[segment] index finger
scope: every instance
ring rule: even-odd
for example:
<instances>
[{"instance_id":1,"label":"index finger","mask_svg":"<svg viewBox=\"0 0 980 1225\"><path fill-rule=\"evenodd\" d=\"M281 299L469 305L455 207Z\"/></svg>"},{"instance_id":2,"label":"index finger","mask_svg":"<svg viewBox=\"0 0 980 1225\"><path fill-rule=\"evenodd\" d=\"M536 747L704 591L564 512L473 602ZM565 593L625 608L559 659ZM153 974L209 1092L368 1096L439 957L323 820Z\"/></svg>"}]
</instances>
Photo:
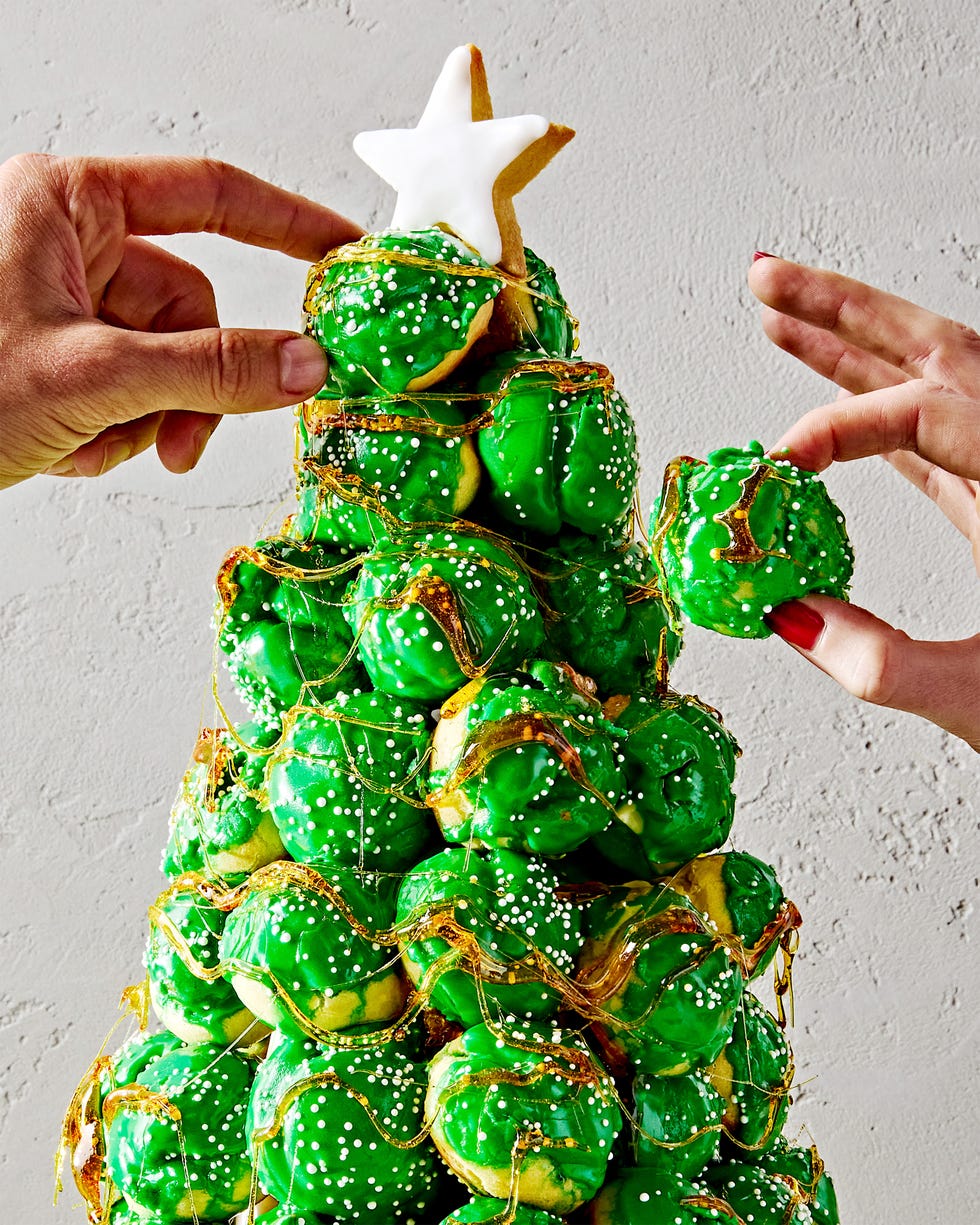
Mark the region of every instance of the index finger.
<instances>
[{"instance_id":1,"label":"index finger","mask_svg":"<svg viewBox=\"0 0 980 1225\"><path fill-rule=\"evenodd\" d=\"M951 473L973 480L980 478L980 448L976 445L980 419L975 402L926 380L913 380L884 389L847 397L808 412L785 433L770 453L788 456L796 465L819 473L835 461L844 461L902 450L914 452Z\"/></svg>"},{"instance_id":2,"label":"index finger","mask_svg":"<svg viewBox=\"0 0 980 1225\"><path fill-rule=\"evenodd\" d=\"M752 291L763 303L782 313L831 333L840 340L884 360L914 377L922 375L932 354L943 344L955 341L959 328L954 322L902 298L840 274L799 264L772 255L754 261L749 273L749 284Z\"/></svg>"},{"instance_id":3,"label":"index finger","mask_svg":"<svg viewBox=\"0 0 980 1225\"><path fill-rule=\"evenodd\" d=\"M281 189L235 166L215 160L179 157L71 158L64 163L67 195L74 211L89 214L96 207L108 223L121 221L129 235L154 235L202 232L216 233L253 246L275 250L310 262L320 259L328 249L361 236L362 228L334 211L297 194Z\"/></svg>"}]
</instances>

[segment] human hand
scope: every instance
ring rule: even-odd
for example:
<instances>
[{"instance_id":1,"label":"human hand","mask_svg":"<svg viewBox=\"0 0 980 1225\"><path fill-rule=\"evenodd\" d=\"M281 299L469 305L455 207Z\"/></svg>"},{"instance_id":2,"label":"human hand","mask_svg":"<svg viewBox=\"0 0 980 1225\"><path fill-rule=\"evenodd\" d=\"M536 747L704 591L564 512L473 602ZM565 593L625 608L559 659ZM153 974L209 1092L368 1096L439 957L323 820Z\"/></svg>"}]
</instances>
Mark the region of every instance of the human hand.
<instances>
[{"instance_id":1,"label":"human hand","mask_svg":"<svg viewBox=\"0 0 980 1225\"><path fill-rule=\"evenodd\" d=\"M772 451L785 454L801 467L822 472L831 462L880 455L935 503L972 545L974 564L980 574L980 337L972 329L842 275L768 256L755 259L749 275L750 288L765 305L762 324L770 339L843 389L836 401L809 412L783 435ZM780 606L767 618L773 630L851 693L873 703L918 714L959 736L980 753L980 634L956 642L917 641L861 608L825 597L810 597Z\"/></svg>"},{"instance_id":2,"label":"human hand","mask_svg":"<svg viewBox=\"0 0 980 1225\"><path fill-rule=\"evenodd\" d=\"M285 406L313 394L325 382L326 360L316 341L289 331L219 328L212 285L200 270L139 236L208 231L313 262L331 247L360 236L360 228L330 210L220 162L189 158L58 158L29 153L0 165L0 489L38 473L95 476L155 444L161 461L172 473L186 472L196 464L221 415Z\"/></svg>"}]
</instances>

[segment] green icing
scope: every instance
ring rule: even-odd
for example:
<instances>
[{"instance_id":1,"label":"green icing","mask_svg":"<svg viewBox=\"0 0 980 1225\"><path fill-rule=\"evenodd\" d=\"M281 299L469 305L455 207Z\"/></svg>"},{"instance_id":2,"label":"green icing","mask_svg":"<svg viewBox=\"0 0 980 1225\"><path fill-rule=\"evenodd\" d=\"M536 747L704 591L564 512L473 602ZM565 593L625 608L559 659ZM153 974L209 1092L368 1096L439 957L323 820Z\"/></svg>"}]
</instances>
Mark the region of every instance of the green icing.
<instances>
[{"instance_id":1,"label":"green icing","mask_svg":"<svg viewBox=\"0 0 980 1225\"><path fill-rule=\"evenodd\" d=\"M329 374L322 396L373 396L381 389L397 394L423 384L437 371L445 373L460 360L471 339L475 320L481 334L477 315L498 295L504 283L473 250L454 236L437 229L371 234L331 255L311 269L306 302L310 331L328 354Z\"/></svg>"},{"instance_id":2,"label":"green icing","mask_svg":"<svg viewBox=\"0 0 980 1225\"><path fill-rule=\"evenodd\" d=\"M854 561L842 516L817 475L780 460L766 458L760 444L754 442L744 449L730 448L713 452L706 461L681 457L668 466L661 500L650 529L655 552L670 598L682 614L696 624L736 637L764 638L772 632L763 617L781 603L817 592L845 599Z\"/></svg>"},{"instance_id":3,"label":"green icing","mask_svg":"<svg viewBox=\"0 0 980 1225\"><path fill-rule=\"evenodd\" d=\"M496 359L478 382L479 389L491 393L492 423L479 431L476 444L491 481L489 496L494 509L507 521L549 536L567 528L605 537L620 527L633 506L638 463L635 430L627 405L612 384L612 377L605 366L577 361L566 362L518 351Z\"/></svg>"},{"instance_id":4,"label":"green icing","mask_svg":"<svg viewBox=\"0 0 980 1225\"><path fill-rule=\"evenodd\" d=\"M381 871L399 871L415 860L433 830L431 816L420 798L420 778L429 748L428 709L401 698L374 692L341 695L323 708L297 708L286 717L283 736L269 760L266 781L270 809L287 851L298 861L319 860Z\"/></svg>"},{"instance_id":5,"label":"green icing","mask_svg":"<svg viewBox=\"0 0 980 1225\"><path fill-rule=\"evenodd\" d=\"M402 996L389 950L371 936L390 927L393 911L391 882L353 869L322 863L306 865L274 864L253 874L242 902L229 913L220 946L221 959L238 990L237 976L260 985L272 995L262 1008L251 1009L270 1025L288 1024L336 1030L393 1017L401 1008ZM367 933L356 930L351 921Z\"/></svg>"},{"instance_id":6,"label":"green icing","mask_svg":"<svg viewBox=\"0 0 980 1225\"><path fill-rule=\"evenodd\" d=\"M524 250L528 292L522 299L521 310L525 325L523 343L530 350L539 350L538 355L550 356L566 359L571 358L577 345L577 326L560 289L554 269L526 246Z\"/></svg>"},{"instance_id":7,"label":"green icing","mask_svg":"<svg viewBox=\"0 0 980 1225\"><path fill-rule=\"evenodd\" d=\"M523 568L513 555L484 537L444 531L407 534L396 542L384 542L364 557L361 572L351 589L345 614L356 637L361 658L376 689L434 701L445 698L472 677L493 667L504 668L518 663L542 643L543 628L535 597Z\"/></svg>"},{"instance_id":8,"label":"green icing","mask_svg":"<svg viewBox=\"0 0 980 1225\"><path fill-rule=\"evenodd\" d=\"M613 1057L625 1055L634 1062L638 1070L652 1075L679 1074L711 1062L721 1052L733 1028L744 979L735 958L721 940L708 929L685 897L661 886L636 881L630 885L612 889L595 900L589 912L589 936L580 959L579 984L603 1014L593 1028Z\"/></svg>"},{"instance_id":9,"label":"green icing","mask_svg":"<svg viewBox=\"0 0 980 1225\"><path fill-rule=\"evenodd\" d=\"M629 1168L620 1171L607 1183L590 1207L592 1225L700 1225L704 1222L714 1222L718 1225L737 1225L724 1203L718 1200L701 1186L676 1173L652 1168Z\"/></svg>"},{"instance_id":10,"label":"green icing","mask_svg":"<svg viewBox=\"0 0 980 1225\"><path fill-rule=\"evenodd\" d=\"M814 1218L799 1188L767 1174L755 1167L747 1164L731 1163L709 1169L705 1176L706 1180L730 1205L741 1219L754 1225L813 1225Z\"/></svg>"},{"instance_id":11,"label":"green icing","mask_svg":"<svg viewBox=\"0 0 980 1225\"><path fill-rule=\"evenodd\" d=\"M145 1215L155 1214L178 1220L219 1221L248 1205L251 1169L246 1149L245 1117L253 1070L251 1062L218 1044L207 1043L179 1049L159 1058L138 1075L136 1084L147 1092L125 1090L106 1134L107 1171L132 1208ZM179 1119L172 1118L160 1108L163 1098L179 1111Z\"/></svg>"},{"instance_id":12,"label":"green icing","mask_svg":"<svg viewBox=\"0 0 980 1225\"><path fill-rule=\"evenodd\" d=\"M815 1147L805 1148L790 1145L781 1137L766 1155L752 1158L752 1162L770 1174L794 1179L806 1198L814 1221L819 1225L840 1225L840 1216L833 1182L824 1169L823 1163Z\"/></svg>"},{"instance_id":13,"label":"green icing","mask_svg":"<svg viewBox=\"0 0 980 1225\"><path fill-rule=\"evenodd\" d=\"M597 701L578 685L567 669L553 663L537 662L524 672L494 676L468 686L444 705L434 738L429 802L433 805L446 839L555 855L574 849L608 824L623 784L615 747Z\"/></svg>"},{"instance_id":14,"label":"green icing","mask_svg":"<svg viewBox=\"0 0 980 1225\"><path fill-rule=\"evenodd\" d=\"M499 1028L481 1024L468 1029L431 1061L426 1115L434 1142L452 1170L479 1194L500 1198L508 1196L515 1164L518 1172L518 1198L522 1204L564 1215L593 1196L603 1182L613 1144L623 1124L612 1083L577 1033L528 1023Z\"/></svg>"},{"instance_id":15,"label":"green icing","mask_svg":"<svg viewBox=\"0 0 980 1225\"><path fill-rule=\"evenodd\" d=\"M511 1208L506 1200L479 1196L472 1198L467 1204L455 1210L441 1221L439 1225L561 1225L561 1218L545 1211L526 1207L519 1204Z\"/></svg>"},{"instance_id":16,"label":"green icing","mask_svg":"<svg viewBox=\"0 0 980 1225\"><path fill-rule=\"evenodd\" d=\"M656 586L656 571L643 543L615 544L572 535L542 555L535 551L528 560L539 575L538 584L545 610L545 626L549 653L594 680L601 695L625 693L655 676L663 634L666 665L675 662L682 640L669 625L668 610Z\"/></svg>"},{"instance_id":17,"label":"green icing","mask_svg":"<svg viewBox=\"0 0 980 1225\"><path fill-rule=\"evenodd\" d=\"M546 974L570 974L582 941L579 909L559 895L560 880L544 861L505 850L478 852L450 848L422 862L404 876L398 895L396 921L405 934L404 961L414 983L432 983L428 1001L448 1018L469 1027L490 1017L536 1018L554 1014L562 997L560 989L543 984ZM448 941L437 934L446 931L446 919L456 927Z\"/></svg>"},{"instance_id":18,"label":"green icing","mask_svg":"<svg viewBox=\"0 0 980 1225\"><path fill-rule=\"evenodd\" d=\"M115 1088L135 1082L138 1076L157 1060L183 1046L182 1041L168 1030L151 1034L143 1032L137 1034L122 1045L111 1058L110 1065L100 1078L100 1093L104 1097Z\"/></svg>"},{"instance_id":19,"label":"green icing","mask_svg":"<svg viewBox=\"0 0 980 1225\"><path fill-rule=\"evenodd\" d=\"M303 1211L297 1211L285 1205L278 1205L270 1211L262 1214L255 1219L255 1225L330 1225L330 1218L314 1213Z\"/></svg>"},{"instance_id":20,"label":"green icing","mask_svg":"<svg viewBox=\"0 0 980 1225\"><path fill-rule=\"evenodd\" d=\"M728 837L733 822L735 799L732 789L738 747L717 713L693 697L652 691L633 695L613 716L627 785L614 822L596 838L596 846L614 863L628 870L656 873L718 846Z\"/></svg>"},{"instance_id":21,"label":"green icing","mask_svg":"<svg viewBox=\"0 0 980 1225\"><path fill-rule=\"evenodd\" d=\"M353 654L353 637L345 619L343 604L353 567L350 553L279 538L259 541L254 547L233 550L223 563L217 582L220 601L218 616L218 645L240 696L262 724L275 725L282 714L303 697L306 702L330 700L338 691L363 686L363 672Z\"/></svg>"},{"instance_id":22,"label":"green icing","mask_svg":"<svg viewBox=\"0 0 980 1225\"><path fill-rule=\"evenodd\" d=\"M298 465L298 510L291 527L298 537L368 547L387 534L391 519L408 523L450 521L466 509L477 489L479 473L473 441L461 428L468 415L451 400L425 399L415 402L377 401L358 407L356 425L348 412L333 414L314 411L328 406L319 401L303 407L298 417L297 432L301 459Z\"/></svg>"},{"instance_id":23,"label":"green icing","mask_svg":"<svg viewBox=\"0 0 980 1225\"><path fill-rule=\"evenodd\" d=\"M695 1072L683 1075L654 1077L640 1072L633 1081L635 1119L632 1137L632 1156L635 1166L655 1169L695 1179L717 1155L725 1107L724 1099L701 1073Z\"/></svg>"},{"instance_id":24,"label":"green icing","mask_svg":"<svg viewBox=\"0 0 980 1225\"><path fill-rule=\"evenodd\" d=\"M730 852L725 854L722 875L726 888L727 909L733 930L747 947L755 945L762 938L765 927L774 919L784 900L784 894L772 867L753 856L742 852Z\"/></svg>"},{"instance_id":25,"label":"green icing","mask_svg":"<svg viewBox=\"0 0 980 1225\"><path fill-rule=\"evenodd\" d=\"M321 1046L309 1041L289 1039L276 1043L257 1074L249 1105L247 1129L261 1187L294 1210L320 1212L344 1221L386 1221L411 1210L423 1211L432 1201L438 1173L436 1154L423 1131L423 1106L427 1083L425 1065L413 1062L392 1045L344 1047Z\"/></svg>"},{"instance_id":26,"label":"green icing","mask_svg":"<svg viewBox=\"0 0 980 1225\"><path fill-rule=\"evenodd\" d=\"M266 814L262 796L263 775L268 754L263 751L275 741L277 732L253 723L240 725L233 734L225 729L206 729L201 733L171 812L169 835L161 867L171 880L186 872L199 872L212 878L237 870L253 870L283 853L275 837L263 837L250 847L246 845L255 836Z\"/></svg>"},{"instance_id":27,"label":"green icing","mask_svg":"<svg viewBox=\"0 0 980 1225\"><path fill-rule=\"evenodd\" d=\"M205 970L215 970L220 962L219 946L227 915L199 891L200 878L184 878L159 897L151 909L149 935L144 957L153 1007L162 1023L188 1042L210 1041L226 1042L238 1039L253 1022L229 982L221 977L211 980L198 976L190 962L197 962ZM255 1041L267 1031L262 1029L253 1036ZM170 928L177 939L171 939Z\"/></svg>"},{"instance_id":28,"label":"green icing","mask_svg":"<svg viewBox=\"0 0 980 1225\"><path fill-rule=\"evenodd\" d=\"M762 1154L775 1146L787 1115L794 1068L791 1050L782 1028L756 997L747 992L743 996L731 1036L719 1058L707 1068L705 1073L726 1102L724 1126L726 1135L740 1153Z\"/></svg>"}]
</instances>

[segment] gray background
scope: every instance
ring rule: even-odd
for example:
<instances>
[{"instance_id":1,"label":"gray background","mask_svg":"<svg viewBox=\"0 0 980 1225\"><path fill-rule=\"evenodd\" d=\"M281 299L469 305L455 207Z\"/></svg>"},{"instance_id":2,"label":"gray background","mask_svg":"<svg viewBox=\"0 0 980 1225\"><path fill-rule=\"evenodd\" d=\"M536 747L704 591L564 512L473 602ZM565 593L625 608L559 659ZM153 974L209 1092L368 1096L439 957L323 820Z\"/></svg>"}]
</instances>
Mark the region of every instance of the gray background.
<instances>
[{"instance_id":1,"label":"gray background","mask_svg":"<svg viewBox=\"0 0 980 1225\"><path fill-rule=\"evenodd\" d=\"M414 123L445 53L464 40L483 46L498 114L536 109L579 129L579 137L519 201L526 239L557 267L568 300L582 320L583 354L609 363L640 424L648 504L669 456L758 437L770 443L794 416L829 397L828 388L766 342L743 278L754 246L853 273L964 321L978 321L977 13L969 0L697 3L363 2L240 0L74 3L4 5L0 63L0 152L213 154L329 203L374 228L388 221L392 197L349 150L358 129ZM200 723L213 724L211 582L222 555L288 511L292 423L288 411L226 421L194 474L173 478L149 454L96 482L38 478L0 496L3 533L0 676L3 734L0 1047L0 1172L7 1223L82 1220L70 1190L54 1213L48 1208L59 1117L76 1079L113 1023L119 989L138 978L146 906L162 885L157 869L170 804ZM980 1190L976 1151L979 979L973 947L980 841L974 797L976 756L940 732L909 717L860 706L778 641L748 644L693 631L674 679L722 709L744 747L734 843L773 861L807 920L796 974L799 1087L791 1127L810 1129L837 1180L846 1222L971 1221ZM955 637L976 630L976 581L964 543L938 513L881 463L867 461L830 473L829 485L847 513L858 558L853 598L920 636ZM171 244L213 276L224 322L291 327L297 318L305 269L285 258L198 236Z\"/></svg>"}]
</instances>

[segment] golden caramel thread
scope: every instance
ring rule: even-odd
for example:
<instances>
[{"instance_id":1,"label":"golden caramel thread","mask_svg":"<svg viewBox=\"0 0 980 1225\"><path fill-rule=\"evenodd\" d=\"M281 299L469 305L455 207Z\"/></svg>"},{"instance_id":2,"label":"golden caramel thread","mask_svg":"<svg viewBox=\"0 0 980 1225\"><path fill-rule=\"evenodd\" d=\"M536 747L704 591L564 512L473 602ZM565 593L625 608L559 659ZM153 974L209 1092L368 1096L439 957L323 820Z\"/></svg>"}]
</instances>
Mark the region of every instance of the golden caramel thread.
<instances>
[{"instance_id":1,"label":"golden caramel thread","mask_svg":"<svg viewBox=\"0 0 980 1225\"><path fill-rule=\"evenodd\" d=\"M765 463L757 465L749 475L740 481L741 495L726 511L714 515L714 521L724 526L728 531L730 538L729 547L712 549L712 557L716 560L722 560L735 564L750 564L758 562L771 554L759 547L753 536L749 521L750 512L764 483L777 475L775 468Z\"/></svg>"},{"instance_id":2,"label":"golden caramel thread","mask_svg":"<svg viewBox=\"0 0 980 1225\"><path fill-rule=\"evenodd\" d=\"M427 1138L431 1129L431 1124L425 1124L417 1134L406 1140L398 1138L384 1125L378 1112L373 1109L369 1098L338 1074L331 1071L315 1072L292 1084L283 1094L277 1103L273 1119L269 1126L253 1132L253 1140L257 1147L274 1139L281 1130L290 1107L308 1090L330 1086L338 1088L360 1104L374 1127L385 1142L399 1149L406 1150L416 1147ZM404 1085L404 1078L398 1077L396 1082ZM377 1075L365 1071L365 1075ZM412 1084L422 1085L413 1080Z\"/></svg>"},{"instance_id":3,"label":"golden caramel thread","mask_svg":"<svg viewBox=\"0 0 980 1225\"><path fill-rule=\"evenodd\" d=\"M530 284L537 274L518 276L498 267L422 257L409 252L378 247L366 248L359 243L348 243L335 248L311 267L308 273L303 308L307 315L313 313L314 300L321 287L327 271L338 263L347 265L385 263L432 272L479 278L501 282L504 287L510 287L550 305L565 315L571 324L574 338L574 348L578 347L579 320L571 313L566 304ZM357 284L358 280L348 280L346 284ZM372 278L368 276L364 282L369 284Z\"/></svg>"},{"instance_id":4,"label":"golden caramel thread","mask_svg":"<svg viewBox=\"0 0 980 1225\"><path fill-rule=\"evenodd\" d=\"M565 714L550 714L540 711L515 713L495 721L492 725L481 724L468 736L457 765L443 787L425 797L432 807L451 805L452 797L469 779L482 773L495 755L515 747L534 743L543 745L552 752L575 783L600 801L605 808L613 810L612 802L591 783L578 751L558 728L557 722L573 723L580 734L588 738L598 733L598 728L588 726Z\"/></svg>"},{"instance_id":5,"label":"golden caramel thread","mask_svg":"<svg viewBox=\"0 0 980 1225\"><path fill-rule=\"evenodd\" d=\"M779 939L779 954L782 958L782 967L774 962L774 987L777 1009L777 1018L781 1028L786 1029L787 1021L791 1025L795 1025L795 1006L792 976L793 962L799 948L799 922L783 931Z\"/></svg>"},{"instance_id":6,"label":"golden caramel thread","mask_svg":"<svg viewBox=\"0 0 980 1225\"><path fill-rule=\"evenodd\" d=\"M343 733L344 726L360 727L385 733L389 737L404 737L411 741L419 735L417 729L394 723L371 721L351 715L342 709L297 705L288 712L283 721L281 737L273 749L270 759L270 765L296 760L321 765L323 759L318 755L305 753L285 743L296 724L303 716L312 715L319 720L335 722L338 726L340 746L344 754L346 764L344 770L347 776L375 794L391 796L413 807L424 809L428 806L409 789L426 768L431 747L419 754L419 759L397 784L385 785L365 775Z\"/></svg>"},{"instance_id":7,"label":"golden caramel thread","mask_svg":"<svg viewBox=\"0 0 980 1225\"><path fill-rule=\"evenodd\" d=\"M680 1200L681 1206L700 1207L714 1210L726 1219L736 1222L736 1225L746 1225L743 1220L730 1205L708 1193L685 1197ZM784 1221L783 1225L788 1225Z\"/></svg>"}]
</instances>

